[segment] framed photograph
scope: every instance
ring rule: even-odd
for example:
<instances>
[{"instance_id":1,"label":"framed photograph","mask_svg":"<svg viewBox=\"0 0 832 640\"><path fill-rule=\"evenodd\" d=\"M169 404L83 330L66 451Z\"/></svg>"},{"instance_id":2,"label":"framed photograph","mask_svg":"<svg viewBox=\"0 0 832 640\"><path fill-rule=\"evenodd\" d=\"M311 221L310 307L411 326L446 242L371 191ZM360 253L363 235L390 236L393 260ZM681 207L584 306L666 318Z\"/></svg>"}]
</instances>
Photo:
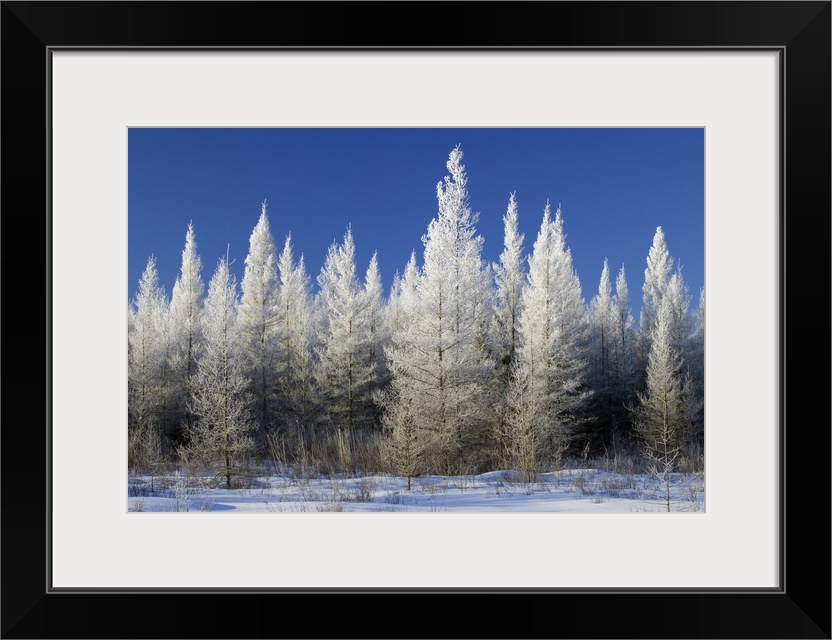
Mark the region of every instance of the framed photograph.
<instances>
[{"instance_id":1,"label":"framed photograph","mask_svg":"<svg viewBox=\"0 0 832 640\"><path fill-rule=\"evenodd\" d=\"M828 295L830 183L830 3L605 3L602 19L596 3L390 3L2 3L6 337L3 478L3 637L206 637L398 635L351 622L361 607L400 597L404 612L420 597L432 610L408 623L409 634L431 637L447 612L454 621L438 635L540 636L541 616L527 616L528 604L563 612L542 627L553 637L830 637L828 410L827 381L803 354L828 353L828 306L802 302ZM704 137L705 436L706 506L698 513L235 513L131 513L126 502L128 433L126 303L137 287L128 255L129 205L136 193L133 131L238 130L589 130L694 129ZM398 23L402 11L427 34L423 42L396 42L368 25ZM462 595L507 611L500 621L456 622ZM273 614L302 599L328 612L324 621L274 620ZM155 147L159 185L177 172L162 144ZM642 263L631 271L631 294L640 297ZM42 253L22 249L23 238L44 238ZM591 271L582 282L588 303L598 278ZM674 189L674 183L656 177L655 190ZM206 283L218 256L206 256Z\"/></svg>"},{"instance_id":2,"label":"framed photograph","mask_svg":"<svg viewBox=\"0 0 832 640\"><path fill-rule=\"evenodd\" d=\"M311 512L528 514L701 513L705 512L704 403L704 269L705 127L493 127L176 128L132 127L128 131L128 281L133 283L128 329L128 510L135 513L224 511L230 514ZM646 295L629 294L630 284L649 260ZM661 420L664 389L671 389L671 419ZM640 376L649 381L639 402ZM265 190L266 201L251 198Z\"/></svg>"}]
</instances>

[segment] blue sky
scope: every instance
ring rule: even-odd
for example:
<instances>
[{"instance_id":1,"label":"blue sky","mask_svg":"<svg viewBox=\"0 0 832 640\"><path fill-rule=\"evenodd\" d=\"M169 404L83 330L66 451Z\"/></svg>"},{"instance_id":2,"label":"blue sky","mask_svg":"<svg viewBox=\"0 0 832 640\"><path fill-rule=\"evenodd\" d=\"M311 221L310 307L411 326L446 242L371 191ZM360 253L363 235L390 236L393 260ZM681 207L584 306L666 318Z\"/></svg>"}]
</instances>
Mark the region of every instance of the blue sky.
<instances>
[{"instance_id":1,"label":"blue sky","mask_svg":"<svg viewBox=\"0 0 832 640\"><path fill-rule=\"evenodd\" d=\"M604 258L608 258L613 279L623 263L637 320L646 259L657 225L663 228L671 256L680 262L695 305L704 282L704 129L610 129L455 128L291 129L137 128L128 132L128 299L134 296L149 255L156 256L161 282L169 296L178 272L188 223L193 220L206 288L219 259L228 253L239 283L243 271L249 237L266 199L270 224L279 251L290 231L296 255L302 253L314 284L331 242L341 241L348 225L353 227L358 272L362 277L376 249L386 291L396 271L402 271L414 248L421 264L423 234L437 212L436 185L447 174L445 163L455 145L462 144L472 211L479 212L478 232L484 237L484 258L496 262L503 247L503 218L511 191L516 193L526 252L531 252L547 198L555 209L561 203L566 234L587 303L597 291Z\"/></svg>"}]
</instances>

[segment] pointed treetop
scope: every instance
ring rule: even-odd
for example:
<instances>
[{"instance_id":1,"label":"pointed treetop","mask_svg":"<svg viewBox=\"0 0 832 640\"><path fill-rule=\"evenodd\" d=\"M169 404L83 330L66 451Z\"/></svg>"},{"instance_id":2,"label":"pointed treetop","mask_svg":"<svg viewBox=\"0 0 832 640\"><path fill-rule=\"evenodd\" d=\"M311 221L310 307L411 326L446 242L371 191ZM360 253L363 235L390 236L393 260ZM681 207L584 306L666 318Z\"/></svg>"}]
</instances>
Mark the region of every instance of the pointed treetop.
<instances>
[{"instance_id":1,"label":"pointed treetop","mask_svg":"<svg viewBox=\"0 0 832 640\"><path fill-rule=\"evenodd\" d=\"M669 261L669 254L664 233L661 226L658 226L654 235L651 248L647 257L648 266L652 268L660 261L665 262Z\"/></svg>"},{"instance_id":2,"label":"pointed treetop","mask_svg":"<svg viewBox=\"0 0 832 640\"><path fill-rule=\"evenodd\" d=\"M257 225L255 227L255 231L259 229L265 230L267 232L269 231L269 227L266 202L264 201L261 206L261 212L258 221ZM251 236L254 237L254 231Z\"/></svg>"},{"instance_id":3,"label":"pointed treetop","mask_svg":"<svg viewBox=\"0 0 832 640\"><path fill-rule=\"evenodd\" d=\"M183 249L180 270L173 287L172 304L175 309L184 304L183 312L189 317L189 312L184 310L200 304L204 287L201 274L202 270L202 262L200 256L198 255L193 222L191 221L188 226L185 244Z\"/></svg>"},{"instance_id":4,"label":"pointed treetop","mask_svg":"<svg viewBox=\"0 0 832 640\"><path fill-rule=\"evenodd\" d=\"M148 258L145 269L141 277L139 285L139 292L138 297L146 297L161 294L161 288L159 283L156 257L151 254Z\"/></svg>"},{"instance_id":5,"label":"pointed treetop","mask_svg":"<svg viewBox=\"0 0 832 640\"><path fill-rule=\"evenodd\" d=\"M616 280L616 291L619 295L622 290L627 291L626 273L623 263L619 270Z\"/></svg>"},{"instance_id":6,"label":"pointed treetop","mask_svg":"<svg viewBox=\"0 0 832 640\"><path fill-rule=\"evenodd\" d=\"M516 232L518 217L518 205L516 199L516 192L511 192L510 195L506 213L503 218L505 225L509 225L513 227Z\"/></svg>"},{"instance_id":7,"label":"pointed treetop","mask_svg":"<svg viewBox=\"0 0 832 640\"><path fill-rule=\"evenodd\" d=\"M622 264L615 282L615 295L619 305L623 310L626 309L629 313L629 294L624 265Z\"/></svg>"},{"instance_id":8,"label":"pointed treetop","mask_svg":"<svg viewBox=\"0 0 832 640\"><path fill-rule=\"evenodd\" d=\"M377 250L375 250L371 257L371 259L368 268L368 273L378 273L379 271L378 259L377 254Z\"/></svg>"},{"instance_id":9,"label":"pointed treetop","mask_svg":"<svg viewBox=\"0 0 832 640\"><path fill-rule=\"evenodd\" d=\"M183 262L187 256L194 256L196 251L195 228L192 220L190 221L187 228L185 245L182 256L183 256Z\"/></svg>"},{"instance_id":10,"label":"pointed treetop","mask_svg":"<svg viewBox=\"0 0 832 640\"><path fill-rule=\"evenodd\" d=\"M372 256L365 275L364 286L364 291L373 296L382 296L382 284L380 271L377 256L377 251L375 251Z\"/></svg>"},{"instance_id":11,"label":"pointed treetop","mask_svg":"<svg viewBox=\"0 0 832 640\"><path fill-rule=\"evenodd\" d=\"M548 197L545 202L544 209L544 218L547 222L555 220L560 213L560 206L557 207L556 206L554 216L552 210L552 205L551 201Z\"/></svg>"},{"instance_id":12,"label":"pointed treetop","mask_svg":"<svg viewBox=\"0 0 832 640\"><path fill-rule=\"evenodd\" d=\"M605 257L602 270L601 279L599 286L599 291L600 293L602 288L605 292L609 291L610 283L610 274L608 262L608 259Z\"/></svg>"},{"instance_id":13,"label":"pointed treetop","mask_svg":"<svg viewBox=\"0 0 832 640\"><path fill-rule=\"evenodd\" d=\"M450 153L446 166L449 172L453 175L457 172L463 172L465 167L460 163L464 155L461 149L461 143L458 143Z\"/></svg>"},{"instance_id":14,"label":"pointed treetop","mask_svg":"<svg viewBox=\"0 0 832 640\"><path fill-rule=\"evenodd\" d=\"M478 220L478 214L472 214L468 205L467 178L464 165L461 164L463 154L459 144L450 153L446 166L449 174L437 183L436 191L439 204L439 219L450 219L455 223L459 222L464 225L474 225Z\"/></svg>"},{"instance_id":15,"label":"pointed treetop","mask_svg":"<svg viewBox=\"0 0 832 640\"><path fill-rule=\"evenodd\" d=\"M673 266L673 261L669 253L662 227L658 226L654 235L653 241L647 256L647 269L645 269L645 282L643 287L645 296L654 296L657 303L660 303L663 292L668 282Z\"/></svg>"}]
</instances>

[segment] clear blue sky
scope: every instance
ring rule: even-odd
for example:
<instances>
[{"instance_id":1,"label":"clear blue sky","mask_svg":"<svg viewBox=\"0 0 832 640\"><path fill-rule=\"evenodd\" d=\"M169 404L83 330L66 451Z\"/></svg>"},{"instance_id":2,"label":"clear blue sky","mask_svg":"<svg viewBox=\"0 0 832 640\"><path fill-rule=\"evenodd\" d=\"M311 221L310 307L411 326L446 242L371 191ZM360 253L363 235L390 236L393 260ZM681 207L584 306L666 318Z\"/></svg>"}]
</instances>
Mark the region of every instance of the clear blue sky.
<instances>
[{"instance_id":1,"label":"clear blue sky","mask_svg":"<svg viewBox=\"0 0 832 640\"><path fill-rule=\"evenodd\" d=\"M445 177L448 154L458 142L464 154L471 209L480 214L478 231L484 238L484 258L496 262L503 247L503 218L511 191L516 192L526 252L531 252L547 198L554 209L561 203L566 234L587 303L597 291L604 258L608 258L613 279L623 263L637 321L646 259L657 226L662 226L672 258L680 262L695 305L704 282L704 129L523 129L384 129L267 129L129 129L128 160L128 298L134 297L149 255L155 255L162 285L169 296L179 270L187 225L193 220L206 286L227 247L238 282L242 276L249 238L265 200L278 251L291 231L296 256L302 252L314 284L330 244L341 241L348 225L353 226L358 272L362 278L373 251L377 250L386 293L397 270L402 272L413 248L421 265L423 235L437 211L436 184Z\"/></svg>"}]
</instances>

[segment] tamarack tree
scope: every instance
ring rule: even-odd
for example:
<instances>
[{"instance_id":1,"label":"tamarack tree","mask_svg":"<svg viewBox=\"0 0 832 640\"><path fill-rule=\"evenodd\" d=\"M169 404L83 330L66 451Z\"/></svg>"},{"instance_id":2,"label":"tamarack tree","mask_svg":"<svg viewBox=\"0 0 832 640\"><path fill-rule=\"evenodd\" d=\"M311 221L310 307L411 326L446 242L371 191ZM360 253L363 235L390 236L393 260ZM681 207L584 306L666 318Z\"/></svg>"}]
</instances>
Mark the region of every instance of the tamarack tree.
<instances>
[{"instance_id":1,"label":"tamarack tree","mask_svg":"<svg viewBox=\"0 0 832 640\"><path fill-rule=\"evenodd\" d=\"M424 450L424 464L427 469L451 472L484 448L490 433L489 421L493 414L488 390L493 364L488 355L486 330L492 315L489 273L481 257L483 237L476 235L477 215L472 213L468 202L467 179L462 162L462 151L458 145L450 154L446 165L449 173L437 186L438 214L430 223L424 238L424 265L405 285L413 291L399 302L412 305L403 311L408 320L393 337L387 353L392 373L391 392L387 397L387 423L401 416L413 421L413 429ZM408 433L400 427L394 433ZM406 412L400 404L409 404Z\"/></svg>"},{"instance_id":2,"label":"tamarack tree","mask_svg":"<svg viewBox=\"0 0 832 640\"><path fill-rule=\"evenodd\" d=\"M254 424L250 412L250 381L242 374L242 364L239 356L239 340L235 310L237 306L236 279L230 274L227 259L221 259L210 282L204 309L204 343L192 384L194 392L190 405L190 412L194 418L189 434L188 443L180 452L184 460L206 466L219 463L227 488L232 489L232 476L239 474L243 465L255 451L252 433Z\"/></svg>"},{"instance_id":3,"label":"tamarack tree","mask_svg":"<svg viewBox=\"0 0 832 640\"><path fill-rule=\"evenodd\" d=\"M250 236L250 247L245 262L245 269L241 285L241 297L237 311L238 337L242 370L248 379L252 413L256 427L262 436L272 431L277 402L277 360L278 332L280 325L278 298L278 279L276 250L267 215L266 206L264 201L259 219Z\"/></svg>"},{"instance_id":4,"label":"tamarack tree","mask_svg":"<svg viewBox=\"0 0 832 640\"><path fill-rule=\"evenodd\" d=\"M202 310L204 286L201 273L202 267L196 244L194 226L190 223L187 230L185 246L183 250L180 272L174 285L169 310L169 324L172 344L171 363L173 378L173 391L175 400L176 420L172 440L175 445L183 444L192 423L192 417L189 410L194 391L192 385L197 360L202 344Z\"/></svg>"},{"instance_id":5,"label":"tamarack tree","mask_svg":"<svg viewBox=\"0 0 832 640\"><path fill-rule=\"evenodd\" d=\"M166 402L169 392L165 385L166 302L163 290L159 284L155 257L151 256L148 260L139 284L139 290L128 309L128 457L130 466L144 466L158 461L162 454L162 433Z\"/></svg>"},{"instance_id":6,"label":"tamarack tree","mask_svg":"<svg viewBox=\"0 0 832 640\"><path fill-rule=\"evenodd\" d=\"M502 437L515 464L531 481L546 461L557 464L574 436L588 393L585 387L588 323L584 312L580 284L572 266L571 252L566 245L560 208L552 219L550 206L547 201L542 223L529 260L528 282L523 290L522 309L519 321L519 348L507 397L509 413Z\"/></svg>"},{"instance_id":7,"label":"tamarack tree","mask_svg":"<svg viewBox=\"0 0 832 640\"><path fill-rule=\"evenodd\" d=\"M667 510L670 511L671 474L681 453L680 436L684 427L683 415L682 358L672 341L672 305L666 299L657 310L651 331L651 343L646 374L646 390L638 395L639 399L636 421L636 431L644 442L644 455L650 463L651 473L657 477L664 487Z\"/></svg>"},{"instance_id":8,"label":"tamarack tree","mask_svg":"<svg viewBox=\"0 0 832 640\"><path fill-rule=\"evenodd\" d=\"M322 311L320 346L317 350L319 362L317 379L325 407L324 418L336 431L343 463L350 464L352 441L356 429L366 424L372 416L372 394L376 373L376 363L373 353L370 300L365 294L356 276L355 247L352 232L348 227L342 244L332 244L318 280L320 288L319 298Z\"/></svg>"},{"instance_id":9,"label":"tamarack tree","mask_svg":"<svg viewBox=\"0 0 832 640\"><path fill-rule=\"evenodd\" d=\"M288 234L278 261L280 284L278 295L280 326L278 332L278 360L277 369L278 401L277 416L279 425L284 428L310 422L314 413L314 367L312 351L312 330L311 285L302 254L295 262L291 238Z\"/></svg>"}]
</instances>

